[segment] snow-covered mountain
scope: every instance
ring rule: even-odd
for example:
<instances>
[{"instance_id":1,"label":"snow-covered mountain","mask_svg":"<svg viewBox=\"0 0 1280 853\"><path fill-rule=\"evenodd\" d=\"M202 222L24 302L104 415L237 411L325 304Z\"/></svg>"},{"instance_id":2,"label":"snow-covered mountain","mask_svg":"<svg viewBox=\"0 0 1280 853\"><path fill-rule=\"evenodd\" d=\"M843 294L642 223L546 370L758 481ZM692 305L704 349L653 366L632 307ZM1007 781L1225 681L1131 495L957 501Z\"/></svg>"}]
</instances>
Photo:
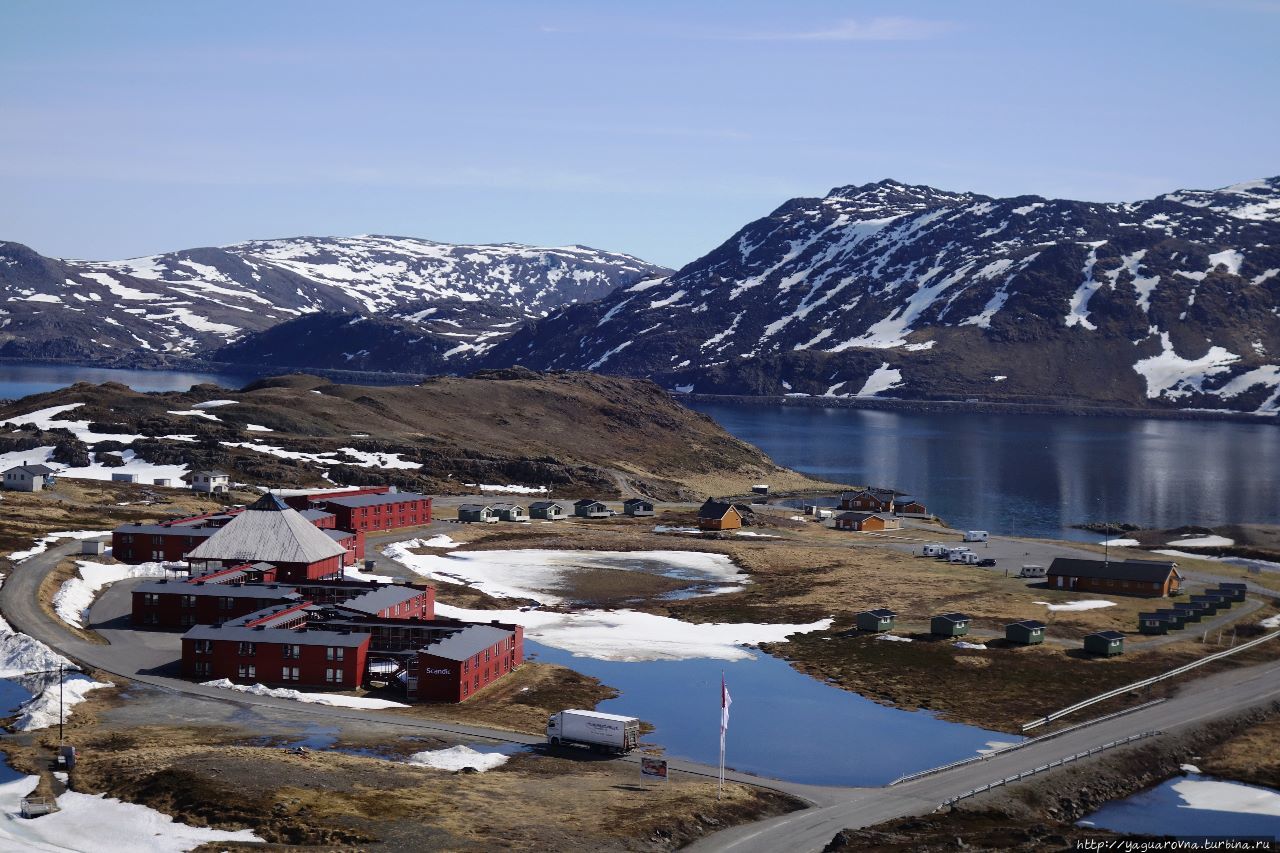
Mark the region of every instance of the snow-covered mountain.
<instances>
[{"instance_id":1,"label":"snow-covered mountain","mask_svg":"<svg viewBox=\"0 0 1280 853\"><path fill-rule=\"evenodd\" d=\"M1280 411L1280 177L1209 191L1179 191L1141 202L1108 204L1025 197L1001 199L889 182L835 188L826 197L794 199L744 228L715 250L666 278L642 280L593 303L566 306L503 341L481 360L485 364L593 370L654 378L671 388L701 392L1043 401Z\"/></svg>"},{"instance_id":2,"label":"snow-covered mountain","mask_svg":"<svg viewBox=\"0 0 1280 853\"><path fill-rule=\"evenodd\" d=\"M366 236L350 238L300 238L247 242L219 248L202 248L122 261L86 261L49 259L20 244L0 242L0 355L19 357L61 357L99 360L149 354L200 355L252 333L316 312L375 315L405 322L440 338L448 358L464 357L483 350L527 319L540 317L564 304L599 299L619 286L669 272L630 256L582 247L542 248L519 245L456 245L400 237Z\"/></svg>"}]
</instances>

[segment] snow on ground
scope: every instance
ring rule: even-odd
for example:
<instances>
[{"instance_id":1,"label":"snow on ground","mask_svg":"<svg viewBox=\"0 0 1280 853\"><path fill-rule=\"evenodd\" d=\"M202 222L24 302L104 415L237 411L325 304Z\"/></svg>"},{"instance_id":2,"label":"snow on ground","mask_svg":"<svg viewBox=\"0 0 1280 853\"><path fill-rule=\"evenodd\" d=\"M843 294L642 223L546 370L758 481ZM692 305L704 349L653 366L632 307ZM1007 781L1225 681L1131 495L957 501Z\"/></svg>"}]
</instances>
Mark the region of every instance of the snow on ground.
<instances>
[{"instance_id":1,"label":"snow on ground","mask_svg":"<svg viewBox=\"0 0 1280 853\"><path fill-rule=\"evenodd\" d=\"M62 478L110 481L113 474L134 474L138 483L150 483L157 479L169 479L178 482L189 473L188 466L181 464L155 464L138 458L132 449L124 449L120 454L125 464L121 466L109 467L99 462L95 453L90 454L92 461L91 465L84 467L66 468L58 472L57 476Z\"/></svg>"},{"instance_id":2,"label":"snow on ground","mask_svg":"<svg viewBox=\"0 0 1280 853\"><path fill-rule=\"evenodd\" d=\"M420 469L422 464L402 459L400 454L362 451L349 447L342 447L337 450L317 453L287 450L281 447L258 442L232 442L222 441L223 446L246 449L286 459L309 462L322 465L354 465L387 469Z\"/></svg>"},{"instance_id":3,"label":"snow on ground","mask_svg":"<svg viewBox=\"0 0 1280 853\"><path fill-rule=\"evenodd\" d=\"M776 539L781 537L775 535L743 530L735 531L735 535L747 537L764 538Z\"/></svg>"},{"instance_id":4,"label":"snow on ground","mask_svg":"<svg viewBox=\"0 0 1280 853\"><path fill-rule=\"evenodd\" d=\"M1180 770L1186 773L1191 773L1200 774L1201 770L1195 765L1186 763L1180 765Z\"/></svg>"},{"instance_id":5,"label":"snow on ground","mask_svg":"<svg viewBox=\"0 0 1280 853\"><path fill-rule=\"evenodd\" d=\"M74 669L75 665L39 641L15 630L0 616L0 678L15 678L27 673L44 672L63 666Z\"/></svg>"},{"instance_id":6,"label":"snow on ground","mask_svg":"<svg viewBox=\"0 0 1280 853\"><path fill-rule=\"evenodd\" d=\"M1260 621L1259 625L1265 628L1280 628L1280 613L1266 618Z\"/></svg>"},{"instance_id":7,"label":"snow on ground","mask_svg":"<svg viewBox=\"0 0 1280 853\"><path fill-rule=\"evenodd\" d=\"M549 490L544 486L532 487L514 484L504 485L465 483L462 485L473 488L477 488L482 492L503 492L523 494L540 494L545 493Z\"/></svg>"},{"instance_id":8,"label":"snow on ground","mask_svg":"<svg viewBox=\"0 0 1280 853\"><path fill-rule=\"evenodd\" d=\"M808 624L701 623L697 624L630 610L583 610L566 613L541 610L472 610L437 604L436 613L445 617L484 622L495 620L524 625L526 637L542 644L571 652L574 656L615 661L644 661L706 658L724 660L755 659L747 647L766 642L784 642L789 635L827 629L833 620L827 619Z\"/></svg>"},{"instance_id":9,"label":"snow on ground","mask_svg":"<svg viewBox=\"0 0 1280 853\"><path fill-rule=\"evenodd\" d=\"M56 678L43 691L21 706L18 718L13 726L16 731L30 731L47 728L58 725L60 707L64 724L71 715L73 708L87 698L86 694L94 690L114 686L109 682L98 682L81 673L67 673L60 688Z\"/></svg>"},{"instance_id":10,"label":"snow on ground","mask_svg":"<svg viewBox=\"0 0 1280 853\"><path fill-rule=\"evenodd\" d=\"M1280 817L1280 792L1234 782L1204 779L1188 779L1173 783L1172 789L1179 794L1185 804L1184 808L1275 816Z\"/></svg>"},{"instance_id":11,"label":"snow on ground","mask_svg":"<svg viewBox=\"0 0 1280 853\"><path fill-rule=\"evenodd\" d=\"M701 533L700 529L695 527L689 527L662 525L655 525L652 532L659 533Z\"/></svg>"},{"instance_id":12,"label":"snow on ground","mask_svg":"<svg viewBox=\"0 0 1280 853\"><path fill-rule=\"evenodd\" d=\"M1203 382L1208 378L1225 372L1239 360L1238 356L1219 346L1212 346L1206 354L1196 359L1186 359L1176 354L1168 332L1161 332L1162 353L1135 362L1134 368L1146 381L1148 398L1160 398L1177 399L1202 390Z\"/></svg>"},{"instance_id":13,"label":"snow on ground","mask_svg":"<svg viewBox=\"0 0 1280 853\"><path fill-rule=\"evenodd\" d=\"M1115 606L1115 602L1102 600L1081 600L1059 604L1054 604L1049 602L1037 601L1032 603L1044 605L1051 611L1080 611Z\"/></svg>"},{"instance_id":14,"label":"snow on ground","mask_svg":"<svg viewBox=\"0 0 1280 853\"><path fill-rule=\"evenodd\" d=\"M1119 538L1115 539L1112 539L1099 543L1111 547L1134 547L1141 544L1138 540L1130 538Z\"/></svg>"},{"instance_id":15,"label":"snow on ground","mask_svg":"<svg viewBox=\"0 0 1280 853\"><path fill-rule=\"evenodd\" d=\"M408 547L456 548L462 544L453 540L446 534L439 534L429 539L418 539L403 543Z\"/></svg>"},{"instance_id":16,"label":"snow on ground","mask_svg":"<svg viewBox=\"0 0 1280 853\"><path fill-rule=\"evenodd\" d=\"M891 390L903 386L901 370L895 368L891 368L889 362L883 362L867 379L861 389L856 393L855 397L873 397L885 391Z\"/></svg>"},{"instance_id":17,"label":"snow on ground","mask_svg":"<svg viewBox=\"0 0 1280 853\"><path fill-rule=\"evenodd\" d=\"M44 552L57 540L63 538L88 539L111 535L110 529L103 531L63 531L53 532L42 537L28 550L13 552L7 556L10 561L17 563Z\"/></svg>"},{"instance_id":18,"label":"snow on ground","mask_svg":"<svg viewBox=\"0 0 1280 853\"><path fill-rule=\"evenodd\" d=\"M348 567L344 569L344 579L365 582L375 581L379 583L394 583L400 580L391 576L367 572L363 571L356 567Z\"/></svg>"},{"instance_id":19,"label":"snow on ground","mask_svg":"<svg viewBox=\"0 0 1280 853\"><path fill-rule=\"evenodd\" d=\"M977 644L964 641L958 641L953 644L955 648L977 650L986 650L987 646L984 644Z\"/></svg>"},{"instance_id":20,"label":"snow on ground","mask_svg":"<svg viewBox=\"0 0 1280 853\"><path fill-rule=\"evenodd\" d=\"M464 745L459 745L443 749L424 751L413 754L406 760L409 764L443 770L456 771L469 767L481 772L493 769L506 763L510 758L500 753L479 752Z\"/></svg>"},{"instance_id":21,"label":"snow on ground","mask_svg":"<svg viewBox=\"0 0 1280 853\"><path fill-rule=\"evenodd\" d=\"M20 819L21 800L33 791L40 780L38 776L21 776L0 786L0 850L36 853L64 853L71 850L80 853L181 853L208 843L263 842L250 830L227 831L185 825L158 811L105 796L66 791L57 800L59 811L34 819Z\"/></svg>"},{"instance_id":22,"label":"snow on ground","mask_svg":"<svg viewBox=\"0 0 1280 853\"><path fill-rule=\"evenodd\" d=\"M238 404L239 401L227 399L217 399L195 404L191 407L196 410L214 408L230 405Z\"/></svg>"},{"instance_id":23,"label":"snow on ground","mask_svg":"<svg viewBox=\"0 0 1280 853\"><path fill-rule=\"evenodd\" d=\"M166 577L166 572L162 563L148 562L136 565L106 564L87 561L77 561L78 576L65 581L54 597L53 604L55 611L64 622L75 627L84 628L88 615L88 610L100 589L108 585L127 578L140 577Z\"/></svg>"},{"instance_id":24,"label":"snow on ground","mask_svg":"<svg viewBox=\"0 0 1280 853\"><path fill-rule=\"evenodd\" d=\"M473 551L454 551L441 556L412 554L408 541L387 546L381 553L424 576L468 585L492 596L536 600L544 604L561 604L565 601L554 592L564 587L565 575L579 569L643 571L697 581L714 580L741 585L746 579L742 571L726 555L680 551L588 551L528 549Z\"/></svg>"},{"instance_id":25,"label":"snow on ground","mask_svg":"<svg viewBox=\"0 0 1280 853\"><path fill-rule=\"evenodd\" d=\"M274 430L265 426L251 423L245 425L244 430L252 432L273 432Z\"/></svg>"},{"instance_id":26,"label":"snow on ground","mask_svg":"<svg viewBox=\"0 0 1280 853\"><path fill-rule=\"evenodd\" d=\"M58 429L59 428L68 430L81 440L89 444L110 440L128 444L142 437L141 435L127 434L96 433L90 430L88 420L80 421L55 419L60 415L81 407L84 403L71 403L38 410L23 415L19 415L0 421L0 425L11 425L18 426L30 424L44 430Z\"/></svg>"},{"instance_id":27,"label":"snow on ground","mask_svg":"<svg viewBox=\"0 0 1280 853\"><path fill-rule=\"evenodd\" d=\"M268 688L261 684L247 685L234 684L227 678L203 683L204 686L230 690L260 696L289 699L305 703L365 709L380 709L409 707L402 703L373 698L324 693L309 693L286 688Z\"/></svg>"},{"instance_id":28,"label":"snow on ground","mask_svg":"<svg viewBox=\"0 0 1280 853\"><path fill-rule=\"evenodd\" d=\"M11 451L0 454L0 471L27 464L40 464L48 462L55 448L51 446L43 446L27 450Z\"/></svg>"},{"instance_id":29,"label":"snow on ground","mask_svg":"<svg viewBox=\"0 0 1280 853\"><path fill-rule=\"evenodd\" d=\"M1175 547L1229 547L1235 544L1234 540L1230 538L1216 535L1205 535L1187 538L1168 542L1167 545Z\"/></svg>"},{"instance_id":30,"label":"snow on ground","mask_svg":"<svg viewBox=\"0 0 1280 853\"><path fill-rule=\"evenodd\" d=\"M221 422L221 419L211 412L203 411L195 408L191 410L169 410L167 413L171 415L180 416L198 417L216 422Z\"/></svg>"},{"instance_id":31,"label":"snow on ground","mask_svg":"<svg viewBox=\"0 0 1280 853\"><path fill-rule=\"evenodd\" d=\"M875 635L875 639L884 641L903 642L913 642L912 638L889 634L880 633Z\"/></svg>"}]
</instances>

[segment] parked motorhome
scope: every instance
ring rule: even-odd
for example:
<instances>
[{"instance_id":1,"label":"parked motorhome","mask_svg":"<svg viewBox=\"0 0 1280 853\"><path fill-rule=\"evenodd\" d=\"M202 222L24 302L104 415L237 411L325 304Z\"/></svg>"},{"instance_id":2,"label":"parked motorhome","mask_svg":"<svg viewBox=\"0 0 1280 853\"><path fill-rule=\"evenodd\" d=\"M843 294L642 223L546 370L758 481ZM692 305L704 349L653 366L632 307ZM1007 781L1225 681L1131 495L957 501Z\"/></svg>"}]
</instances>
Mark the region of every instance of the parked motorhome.
<instances>
[{"instance_id":1,"label":"parked motorhome","mask_svg":"<svg viewBox=\"0 0 1280 853\"><path fill-rule=\"evenodd\" d=\"M947 546L940 543L926 543L922 548L921 555L928 557L937 557L944 556L948 550Z\"/></svg>"},{"instance_id":2,"label":"parked motorhome","mask_svg":"<svg viewBox=\"0 0 1280 853\"><path fill-rule=\"evenodd\" d=\"M964 533L963 540L966 542L987 542L989 537L988 531L982 530L969 530Z\"/></svg>"},{"instance_id":3,"label":"parked motorhome","mask_svg":"<svg viewBox=\"0 0 1280 853\"><path fill-rule=\"evenodd\" d=\"M1047 571L1046 567L1038 565L1023 565L1018 575L1019 578L1043 578L1047 577Z\"/></svg>"}]
</instances>

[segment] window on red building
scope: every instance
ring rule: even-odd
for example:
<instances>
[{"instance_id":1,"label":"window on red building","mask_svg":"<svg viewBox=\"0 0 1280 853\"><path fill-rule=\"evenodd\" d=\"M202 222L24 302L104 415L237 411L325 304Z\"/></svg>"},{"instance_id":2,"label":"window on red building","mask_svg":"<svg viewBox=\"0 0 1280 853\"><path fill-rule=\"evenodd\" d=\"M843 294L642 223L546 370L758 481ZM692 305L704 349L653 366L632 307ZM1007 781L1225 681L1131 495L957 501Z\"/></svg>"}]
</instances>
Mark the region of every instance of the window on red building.
<instances>
[{"instance_id":1,"label":"window on red building","mask_svg":"<svg viewBox=\"0 0 1280 853\"><path fill-rule=\"evenodd\" d=\"M283 666L282 669L282 680L287 681L296 681L300 680L300 667Z\"/></svg>"},{"instance_id":2,"label":"window on red building","mask_svg":"<svg viewBox=\"0 0 1280 853\"><path fill-rule=\"evenodd\" d=\"M256 654L256 644L252 642L240 642L238 646L238 654L241 656L252 656Z\"/></svg>"},{"instance_id":3,"label":"window on red building","mask_svg":"<svg viewBox=\"0 0 1280 853\"><path fill-rule=\"evenodd\" d=\"M219 598L219 608L223 610L231 610L234 606L234 599L231 597L223 596Z\"/></svg>"},{"instance_id":4,"label":"window on red building","mask_svg":"<svg viewBox=\"0 0 1280 853\"><path fill-rule=\"evenodd\" d=\"M287 644L282 646L282 657L285 659L297 659L301 657L301 649L300 645L292 644Z\"/></svg>"},{"instance_id":5,"label":"window on red building","mask_svg":"<svg viewBox=\"0 0 1280 853\"><path fill-rule=\"evenodd\" d=\"M207 662L196 662L195 667L195 671L196 677L211 677L211 663L206 661Z\"/></svg>"},{"instance_id":6,"label":"window on red building","mask_svg":"<svg viewBox=\"0 0 1280 853\"><path fill-rule=\"evenodd\" d=\"M209 654L213 652L213 642L210 640L197 640L195 643L195 652L198 654Z\"/></svg>"},{"instance_id":7,"label":"window on red building","mask_svg":"<svg viewBox=\"0 0 1280 853\"><path fill-rule=\"evenodd\" d=\"M326 659L332 661L343 661L344 659L345 649L342 647L326 647Z\"/></svg>"},{"instance_id":8,"label":"window on red building","mask_svg":"<svg viewBox=\"0 0 1280 853\"><path fill-rule=\"evenodd\" d=\"M242 679L252 679L256 678L256 665L252 664L240 664L238 667L238 677Z\"/></svg>"},{"instance_id":9,"label":"window on red building","mask_svg":"<svg viewBox=\"0 0 1280 853\"><path fill-rule=\"evenodd\" d=\"M196 604L196 596L192 595L183 595L181 598L181 607L194 607Z\"/></svg>"},{"instance_id":10,"label":"window on red building","mask_svg":"<svg viewBox=\"0 0 1280 853\"><path fill-rule=\"evenodd\" d=\"M155 593L144 593L144 604L147 606L155 606L159 604L159 594Z\"/></svg>"},{"instance_id":11,"label":"window on red building","mask_svg":"<svg viewBox=\"0 0 1280 853\"><path fill-rule=\"evenodd\" d=\"M333 683L342 683L344 680L344 671L340 668L327 668L325 678L326 682Z\"/></svg>"}]
</instances>

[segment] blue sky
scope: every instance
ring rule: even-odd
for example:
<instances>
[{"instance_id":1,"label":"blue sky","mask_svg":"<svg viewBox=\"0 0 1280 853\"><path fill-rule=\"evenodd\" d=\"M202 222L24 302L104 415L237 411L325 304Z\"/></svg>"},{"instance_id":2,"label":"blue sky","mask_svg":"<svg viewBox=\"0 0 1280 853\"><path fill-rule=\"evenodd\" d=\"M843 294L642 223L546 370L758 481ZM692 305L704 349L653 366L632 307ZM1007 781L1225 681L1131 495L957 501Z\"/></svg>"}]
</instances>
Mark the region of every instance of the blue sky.
<instances>
[{"instance_id":1,"label":"blue sky","mask_svg":"<svg viewBox=\"0 0 1280 853\"><path fill-rule=\"evenodd\" d=\"M1121 2L638 2L340 3L322 2L116 3L6 0L0 11L0 240L17 240L50 255L106 259L269 236L387 233L461 242L583 243L680 266L787 199L887 177L997 195L1035 194L1104 200L1137 199L1181 187L1212 187L1279 173L1280 0L1125 0Z\"/></svg>"}]
</instances>

